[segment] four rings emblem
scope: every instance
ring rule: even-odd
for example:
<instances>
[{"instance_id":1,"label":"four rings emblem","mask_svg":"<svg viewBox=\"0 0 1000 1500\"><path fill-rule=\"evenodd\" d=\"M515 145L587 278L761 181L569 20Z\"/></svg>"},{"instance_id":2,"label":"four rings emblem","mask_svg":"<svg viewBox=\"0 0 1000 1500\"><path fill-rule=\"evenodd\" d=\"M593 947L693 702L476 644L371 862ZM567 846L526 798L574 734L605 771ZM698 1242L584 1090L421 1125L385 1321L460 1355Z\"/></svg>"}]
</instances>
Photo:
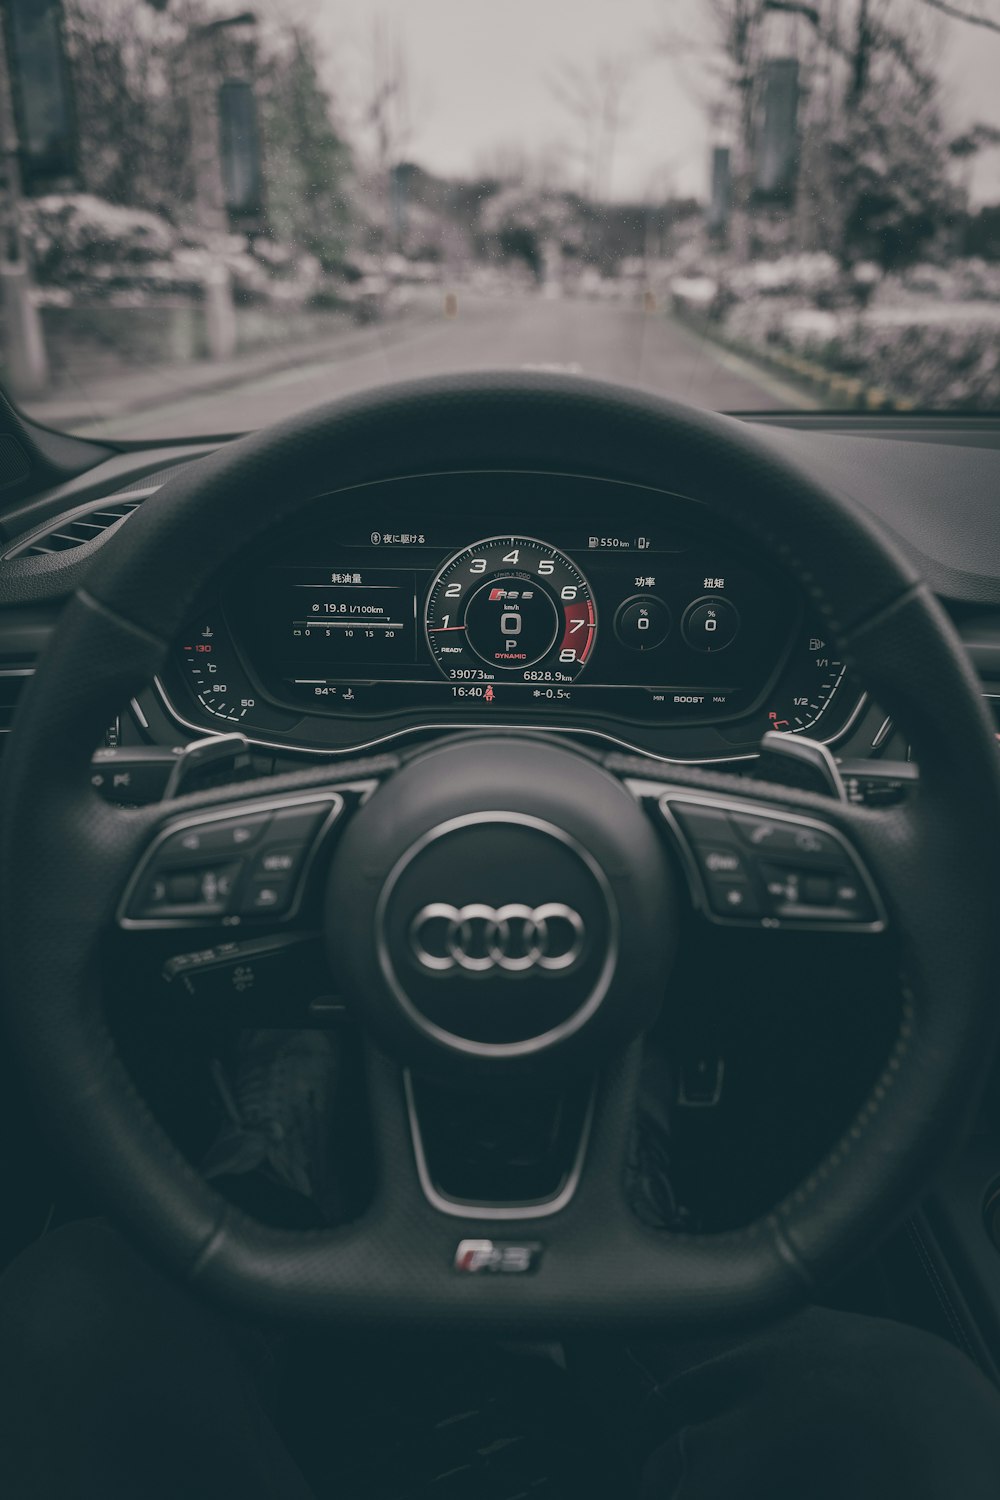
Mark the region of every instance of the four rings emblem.
<instances>
[{"instance_id":1,"label":"four rings emblem","mask_svg":"<svg viewBox=\"0 0 1000 1500\"><path fill-rule=\"evenodd\" d=\"M516 902L496 908L482 904L471 904L458 908L448 903L430 903L419 910L410 925L409 940L414 957L423 968L437 974L455 970L481 975L495 970L508 974L523 974L533 971L554 972L572 969L583 953L585 934L584 922L577 912L565 904L553 902L533 908Z\"/></svg>"}]
</instances>

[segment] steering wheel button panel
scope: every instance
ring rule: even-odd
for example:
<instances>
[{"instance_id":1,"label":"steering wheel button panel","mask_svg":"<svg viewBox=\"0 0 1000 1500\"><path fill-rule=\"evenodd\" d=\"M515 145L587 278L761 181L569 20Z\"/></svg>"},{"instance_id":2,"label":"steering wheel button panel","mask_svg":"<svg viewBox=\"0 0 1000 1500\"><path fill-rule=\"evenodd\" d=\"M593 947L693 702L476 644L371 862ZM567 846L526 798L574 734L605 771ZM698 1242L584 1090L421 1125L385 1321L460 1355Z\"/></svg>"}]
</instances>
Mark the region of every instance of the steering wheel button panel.
<instances>
[{"instance_id":1,"label":"steering wheel button panel","mask_svg":"<svg viewBox=\"0 0 1000 1500\"><path fill-rule=\"evenodd\" d=\"M185 927L208 921L238 922L244 918L284 918L292 913L298 904L304 879L320 835L342 812L345 798L332 791L318 796L253 806L237 814L216 810L168 821L151 844L127 888L119 910L118 923L125 928Z\"/></svg>"},{"instance_id":2,"label":"steering wheel button panel","mask_svg":"<svg viewBox=\"0 0 1000 1500\"><path fill-rule=\"evenodd\" d=\"M875 888L854 849L841 834L812 818L791 813L757 814L744 806L693 793L669 792L659 796L659 810L676 835L695 901L713 922L770 927L798 926L821 930L881 931L886 918Z\"/></svg>"}]
</instances>

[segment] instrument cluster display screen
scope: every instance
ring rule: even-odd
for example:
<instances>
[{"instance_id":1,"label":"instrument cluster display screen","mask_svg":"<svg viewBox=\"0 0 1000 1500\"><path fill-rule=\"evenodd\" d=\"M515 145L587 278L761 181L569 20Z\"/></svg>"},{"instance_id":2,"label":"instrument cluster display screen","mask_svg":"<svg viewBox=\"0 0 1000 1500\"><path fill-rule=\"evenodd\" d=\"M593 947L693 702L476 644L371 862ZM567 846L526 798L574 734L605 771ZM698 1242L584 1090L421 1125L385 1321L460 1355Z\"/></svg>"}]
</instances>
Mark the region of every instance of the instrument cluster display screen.
<instances>
[{"instance_id":1,"label":"instrument cluster display screen","mask_svg":"<svg viewBox=\"0 0 1000 1500\"><path fill-rule=\"evenodd\" d=\"M278 704L363 718L441 709L480 722L491 716L582 713L650 723L728 719L750 711L791 637L798 605L774 580L730 549L697 541L681 532L601 524L537 527L538 516L510 515L504 528L470 530L449 520L406 532L385 524L347 522L319 546L286 550L232 579L222 599L226 618L261 691Z\"/></svg>"},{"instance_id":2,"label":"instrument cluster display screen","mask_svg":"<svg viewBox=\"0 0 1000 1500\"><path fill-rule=\"evenodd\" d=\"M707 524L702 507L680 496L585 476L491 472L411 476L315 497L292 528L252 545L230 565L177 642L161 687L173 712L195 727L237 728L264 745L341 750L383 744L399 735L488 725L573 731L683 759L723 760L755 750L766 729L833 740L864 701L822 624L793 582L746 539Z\"/></svg>"}]
</instances>

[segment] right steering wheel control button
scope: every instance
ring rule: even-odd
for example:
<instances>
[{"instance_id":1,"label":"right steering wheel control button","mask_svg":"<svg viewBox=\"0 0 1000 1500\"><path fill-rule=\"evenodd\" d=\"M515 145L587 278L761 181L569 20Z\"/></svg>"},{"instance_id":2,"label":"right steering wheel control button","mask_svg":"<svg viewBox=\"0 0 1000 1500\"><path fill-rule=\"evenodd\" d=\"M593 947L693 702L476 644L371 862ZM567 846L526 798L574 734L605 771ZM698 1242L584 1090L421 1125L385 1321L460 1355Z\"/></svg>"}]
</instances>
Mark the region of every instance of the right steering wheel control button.
<instances>
[{"instance_id":1,"label":"right steering wheel control button","mask_svg":"<svg viewBox=\"0 0 1000 1500\"><path fill-rule=\"evenodd\" d=\"M789 856L806 865L843 866L845 856L842 847L834 837L808 825L792 823L761 816L734 814L731 821L747 845L765 857Z\"/></svg>"},{"instance_id":2,"label":"right steering wheel control button","mask_svg":"<svg viewBox=\"0 0 1000 1500\"><path fill-rule=\"evenodd\" d=\"M719 848L708 846L700 846L698 851L702 869L709 875L725 877L739 876L745 878L746 872L740 853L734 848Z\"/></svg>"},{"instance_id":3,"label":"right steering wheel control button","mask_svg":"<svg viewBox=\"0 0 1000 1500\"><path fill-rule=\"evenodd\" d=\"M787 919L819 917L832 923L842 922L865 923L874 921L875 914L870 896L859 878L853 873L822 875L784 865L763 863L760 867L770 910L777 916ZM842 854L842 862L845 872L850 868L848 860Z\"/></svg>"},{"instance_id":4,"label":"right steering wheel control button","mask_svg":"<svg viewBox=\"0 0 1000 1500\"><path fill-rule=\"evenodd\" d=\"M833 903L834 891L834 882L829 876L806 875L802 881L802 896L805 904L811 906L828 906Z\"/></svg>"},{"instance_id":5,"label":"right steering wheel control button","mask_svg":"<svg viewBox=\"0 0 1000 1500\"><path fill-rule=\"evenodd\" d=\"M624 602L618 610L615 621L615 631L622 644L631 650L648 651L661 645L669 633L672 621L670 610L662 600L652 595L639 595Z\"/></svg>"},{"instance_id":6,"label":"right steering wheel control button","mask_svg":"<svg viewBox=\"0 0 1000 1500\"><path fill-rule=\"evenodd\" d=\"M726 917L757 917L761 915L761 906L753 885L749 879L744 877L724 877L707 874L703 877L711 907L716 914Z\"/></svg>"},{"instance_id":7,"label":"right steering wheel control button","mask_svg":"<svg viewBox=\"0 0 1000 1500\"><path fill-rule=\"evenodd\" d=\"M739 632L740 618L735 606L726 598L721 596L707 596L693 602L684 613L681 630L684 640L692 649L705 653L718 652L731 644Z\"/></svg>"},{"instance_id":8,"label":"right steering wheel control button","mask_svg":"<svg viewBox=\"0 0 1000 1500\"><path fill-rule=\"evenodd\" d=\"M660 807L679 832L690 861L693 893L712 918L730 922L771 925L850 926L877 929L883 925L870 888L849 846L832 832L804 818L772 816L668 793L661 799Z\"/></svg>"}]
</instances>

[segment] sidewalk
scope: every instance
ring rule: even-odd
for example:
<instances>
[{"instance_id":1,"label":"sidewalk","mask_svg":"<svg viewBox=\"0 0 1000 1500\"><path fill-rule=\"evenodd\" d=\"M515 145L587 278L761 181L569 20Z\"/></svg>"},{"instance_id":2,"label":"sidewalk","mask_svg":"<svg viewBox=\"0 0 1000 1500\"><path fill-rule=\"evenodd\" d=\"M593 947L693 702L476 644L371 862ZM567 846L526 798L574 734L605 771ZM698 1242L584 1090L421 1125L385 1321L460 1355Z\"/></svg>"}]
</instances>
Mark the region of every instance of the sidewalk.
<instances>
[{"instance_id":1,"label":"sidewalk","mask_svg":"<svg viewBox=\"0 0 1000 1500\"><path fill-rule=\"evenodd\" d=\"M31 420L67 433L119 416L155 408L171 400L230 389L255 379L312 362L354 354L395 341L415 325L435 316L430 309L420 308L387 322L361 327L346 318L342 329L313 340L283 344L241 354L224 361L203 360L147 367L124 365L118 373L54 389L50 394L25 400L22 404Z\"/></svg>"}]
</instances>

